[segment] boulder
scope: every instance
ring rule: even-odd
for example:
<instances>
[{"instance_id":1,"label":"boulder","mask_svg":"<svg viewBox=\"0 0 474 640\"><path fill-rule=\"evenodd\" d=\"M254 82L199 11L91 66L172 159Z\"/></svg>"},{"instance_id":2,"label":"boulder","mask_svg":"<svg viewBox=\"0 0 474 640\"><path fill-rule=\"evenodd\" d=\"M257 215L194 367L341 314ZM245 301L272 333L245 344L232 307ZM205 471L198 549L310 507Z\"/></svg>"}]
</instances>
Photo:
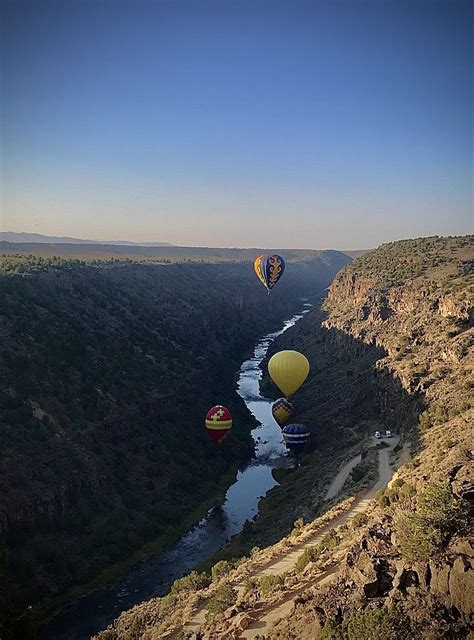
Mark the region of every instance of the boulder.
<instances>
[{"instance_id":1,"label":"boulder","mask_svg":"<svg viewBox=\"0 0 474 640\"><path fill-rule=\"evenodd\" d=\"M428 591L430 587L431 581L431 571L429 563L420 563L417 567L418 571L418 575L420 583L420 587L426 591Z\"/></svg>"},{"instance_id":2,"label":"boulder","mask_svg":"<svg viewBox=\"0 0 474 640\"><path fill-rule=\"evenodd\" d=\"M245 613L240 613L235 617L234 621L234 625L238 630L243 631L248 628L253 621L253 619L249 614Z\"/></svg>"},{"instance_id":3,"label":"boulder","mask_svg":"<svg viewBox=\"0 0 474 640\"><path fill-rule=\"evenodd\" d=\"M224 616L225 620L229 620L231 618L235 616L239 613L239 608L235 605L231 607L224 612Z\"/></svg>"},{"instance_id":4,"label":"boulder","mask_svg":"<svg viewBox=\"0 0 474 640\"><path fill-rule=\"evenodd\" d=\"M474 483L468 480L458 481L453 483L453 492L459 497L463 499L472 503L474 502Z\"/></svg>"},{"instance_id":5,"label":"boulder","mask_svg":"<svg viewBox=\"0 0 474 640\"><path fill-rule=\"evenodd\" d=\"M474 558L474 547L471 540L464 538L456 538L451 541L448 549L449 553L457 554L461 554L466 556L470 558Z\"/></svg>"},{"instance_id":6,"label":"boulder","mask_svg":"<svg viewBox=\"0 0 474 640\"><path fill-rule=\"evenodd\" d=\"M468 560L459 555L454 562L451 570L449 574L449 592L451 604L461 613L466 617L474 613L474 572Z\"/></svg>"},{"instance_id":7,"label":"boulder","mask_svg":"<svg viewBox=\"0 0 474 640\"><path fill-rule=\"evenodd\" d=\"M370 582L366 582L363 586L364 595L368 598L372 598L377 597L382 594L381 593L380 585L378 579L374 581Z\"/></svg>"},{"instance_id":8,"label":"boulder","mask_svg":"<svg viewBox=\"0 0 474 640\"><path fill-rule=\"evenodd\" d=\"M354 562L353 567L350 573L352 578L356 584L356 585L361 586L374 581L378 578L375 570L373 561L370 555L366 552L362 551Z\"/></svg>"},{"instance_id":9,"label":"boulder","mask_svg":"<svg viewBox=\"0 0 474 640\"><path fill-rule=\"evenodd\" d=\"M387 592L392 586L392 579L386 563L371 555L365 551L361 552L350 573L350 577L352 578L356 585L363 588L365 596L369 598L377 597Z\"/></svg>"},{"instance_id":10,"label":"boulder","mask_svg":"<svg viewBox=\"0 0 474 640\"><path fill-rule=\"evenodd\" d=\"M447 601L449 593L449 577L451 566L447 563L440 566L432 561L430 561L429 566L431 574L430 591L443 602Z\"/></svg>"},{"instance_id":11,"label":"boulder","mask_svg":"<svg viewBox=\"0 0 474 640\"><path fill-rule=\"evenodd\" d=\"M415 587L419 586L420 582L418 574L415 570L403 564L397 563L399 565L396 573L393 579L392 586L392 590L398 590L404 592L411 587Z\"/></svg>"}]
</instances>

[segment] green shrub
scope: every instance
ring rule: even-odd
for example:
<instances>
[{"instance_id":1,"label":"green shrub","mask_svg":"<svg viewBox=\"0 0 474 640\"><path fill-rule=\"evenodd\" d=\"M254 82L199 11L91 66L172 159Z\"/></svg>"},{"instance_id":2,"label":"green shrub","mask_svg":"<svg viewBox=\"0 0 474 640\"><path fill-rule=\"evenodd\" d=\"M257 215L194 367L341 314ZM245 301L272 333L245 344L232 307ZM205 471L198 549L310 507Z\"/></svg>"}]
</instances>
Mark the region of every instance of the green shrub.
<instances>
[{"instance_id":1,"label":"green shrub","mask_svg":"<svg viewBox=\"0 0 474 640\"><path fill-rule=\"evenodd\" d=\"M449 419L448 411L447 411L446 407L438 405L436 405L433 412L435 421L436 423L441 424L445 422ZM444 376L444 371L443 374Z\"/></svg>"},{"instance_id":2,"label":"green shrub","mask_svg":"<svg viewBox=\"0 0 474 640\"><path fill-rule=\"evenodd\" d=\"M448 481L440 483L432 482L423 493L421 493L417 501L417 504L419 508L420 514L424 519L438 526L443 529L454 525L453 520L456 520L459 513L460 504L451 492Z\"/></svg>"},{"instance_id":3,"label":"green shrub","mask_svg":"<svg viewBox=\"0 0 474 640\"><path fill-rule=\"evenodd\" d=\"M314 562L318 560L324 551L331 550L335 548L339 543L339 539L334 529L332 529L326 534L325 534L318 545L305 549L301 555L300 555L295 564L295 568L297 572L302 572L309 562Z\"/></svg>"},{"instance_id":4,"label":"green shrub","mask_svg":"<svg viewBox=\"0 0 474 640\"><path fill-rule=\"evenodd\" d=\"M237 596L236 591L228 585L224 585L219 587L213 597L208 601L207 608L207 614L210 619L212 619L217 615L225 610L235 604Z\"/></svg>"},{"instance_id":5,"label":"green shrub","mask_svg":"<svg viewBox=\"0 0 474 640\"><path fill-rule=\"evenodd\" d=\"M396 610L387 608L381 609L367 609L350 617L346 624L343 623L343 628L345 629L347 640L402 640L411 637L409 625L408 621L401 616Z\"/></svg>"},{"instance_id":6,"label":"green shrub","mask_svg":"<svg viewBox=\"0 0 474 640\"><path fill-rule=\"evenodd\" d=\"M258 588L260 584L260 579L256 576L248 576L244 578L244 585L246 593L254 591Z\"/></svg>"},{"instance_id":7,"label":"green shrub","mask_svg":"<svg viewBox=\"0 0 474 640\"><path fill-rule=\"evenodd\" d=\"M440 483L432 483L417 498L416 513L403 513L396 520L396 528L402 554L408 559L412 561L429 559L432 555L444 545L449 538L451 533L460 525L464 517L464 512L460 501L452 495L448 481Z\"/></svg>"},{"instance_id":8,"label":"green shrub","mask_svg":"<svg viewBox=\"0 0 474 640\"><path fill-rule=\"evenodd\" d=\"M385 489L380 489L375 495L375 500L379 507L384 508L390 505L390 501L385 493Z\"/></svg>"},{"instance_id":9,"label":"green shrub","mask_svg":"<svg viewBox=\"0 0 474 640\"><path fill-rule=\"evenodd\" d=\"M284 575L268 575L260 577L260 590L263 595L267 595L276 587L280 586L284 584Z\"/></svg>"},{"instance_id":10,"label":"green shrub","mask_svg":"<svg viewBox=\"0 0 474 640\"><path fill-rule=\"evenodd\" d=\"M408 513L400 516L396 521L397 534L401 552L403 556L412 561L424 560L428 560L430 557L441 544L442 540L440 531L429 525L416 513Z\"/></svg>"},{"instance_id":11,"label":"green shrub","mask_svg":"<svg viewBox=\"0 0 474 640\"><path fill-rule=\"evenodd\" d=\"M301 531L303 528L305 523L303 518L298 518L294 523L293 528L290 535L293 537L297 536Z\"/></svg>"},{"instance_id":12,"label":"green shrub","mask_svg":"<svg viewBox=\"0 0 474 640\"><path fill-rule=\"evenodd\" d=\"M211 576L212 582L216 582L222 578L228 575L233 568L233 563L226 560L222 560L213 565L211 572Z\"/></svg>"},{"instance_id":13,"label":"green shrub","mask_svg":"<svg viewBox=\"0 0 474 640\"><path fill-rule=\"evenodd\" d=\"M324 627L319 637L319 640L344 640L343 632L341 628L337 626L332 622L328 621Z\"/></svg>"},{"instance_id":14,"label":"green shrub","mask_svg":"<svg viewBox=\"0 0 474 640\"><path fill-rule=\"evenodd\" d=\"M428 411L425 411L420 414L418 421L419 419L419 425L421 432L425 431L433 426L433 424L430 415Z\"/></svg>"},{"instance_id":15,"label":"green shrub","mask_svg":"<svg viewBox=\"0 0 474 640\"><path fill-rule=\"evenodd\" d=\"M416 489L411 485L407 483L402 479L396 479L390 488L385 490L385 495L388 501L389 505L395 502L403 501L408 499L412 496L416 494Z\"/></svg>"},{"instance_id":16,"label":"green shrub","mask_svg":"<svg viewBox=\"0 0 474 640\"><path fill-rule=\"evenodd\" d=\"M301 555L298 558L295 564L295 569L298 573L302 572L307 565L311 562L315 562L319 558L319 554L316 547L310 547L312 548L305 549Z\"/></svg>"},{"instance_id":17,"label":"green shrub","mask_svg":"<svg viewBox=\"0 0 474 640\"><path fill-rule=\"evenodd\" d=\"M398 478L394 480L391 485L392 488L398 488L404 485L405 483L404 479Z\"/></svg>"},{"instance_id":18,"label":"green shrub","mask_svg":"<svg viewBox=\"0 0 474 640\"><path fill-rule=\"evenodd\" d=\"M357 513L352 519L351 524L353 528L359 528L367 524L368 522L368 518L366 514L364 513Z\"/></svg>"},{"instance_id":19,"label":"green shrub","mask_svg":"<svg viewBox=\"0 0 474 640\"><path fill-rule=\"evenodd\" d=\"M206 587L210 585L210 580L209 576L205 572L199 573L193 570L191 573L179 579L174 582L171 588L171 594L175 594L174 595L183 591L197 591Z\"/></svg>"},{"instance_id":20,"label":"green shrub","mask_svg":"<svg viewBox=\"0 0 474 640\"><path fill-rule=\"evenodd\" d=\"M334 529L330 529L329 532L324 535L321 541L318 546L320 554L327 550L331 550L337 547L339 540L337 533Z\"/></svg>"},{"instance_id":21,"label":"green shrub","mask_svg":"<svg viewBox=\"0 0 474 640\"><path fill-rule=\"evenodd\" d=\"M116 631L111 629L104 629L100 634L100 636L101 640L117 640L118 636Z\"/></svg>"},{"instance_id":22,"label":"green shrub","mask_svg":"<svg viewBox=\"0 0 474 640\"><path fill-rule=\"evenodd\" d=\"M352 470L351 475L353 482L357 482L363 479L367 473L368 469L367 465L366 465L362 463L357 464Z\"/></svg>"},{"instance_id":23,"label":"green shrub","mask_svg":"<svg viewBox=\"0 0 474 640\"><path fill-rule=\"evenodd\" d=\"M385 607L383 608L368 608L362 611L352 614L344 619L341 625L336 625L329 623L325 626L321 635L321 640L408 640L413 637L411 632L409 620L400 610L395 607Z\"/></svg>"},{"instance_id":24,"label":"green shrub","mask_svg":"<svg viewBox=\"0 0 474 640\"><path fill-rule=\"evenodd\" d=\"M401 500L406 500L416 495L416 491L415 487L414 487L408 483L404 483L399 489L398 494Z\"/></svg>"},{"instance_id":25,"label":"green shrub","mask_svg":"<svg viewBox=\"0 0 474 640\"><path fill-rule=\"evenodd\" d=\"M176 605L178 601L178 596L175 594L169 593L160 600L159 607L160 615L163 616L170 612Z\"/></svg>"},{"instance_id":26,"label":"green shrub","mask_svg":"<svg viewBox=\"0 0 474 640\"><path fill-rule=\"evenodd\" d=\"M136 616L133 620L127 632L126 640L140 640L143 636L144 632L146 629L146 619L141 616Z\"/></svg>"}]
</instances>

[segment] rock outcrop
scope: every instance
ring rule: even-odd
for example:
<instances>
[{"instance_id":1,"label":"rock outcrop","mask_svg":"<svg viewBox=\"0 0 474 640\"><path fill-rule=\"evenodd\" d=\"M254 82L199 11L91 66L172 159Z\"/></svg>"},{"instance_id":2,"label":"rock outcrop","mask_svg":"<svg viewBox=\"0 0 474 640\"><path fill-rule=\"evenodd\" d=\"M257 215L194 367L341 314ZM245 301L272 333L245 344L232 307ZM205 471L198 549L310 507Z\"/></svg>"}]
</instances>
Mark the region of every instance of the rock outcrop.
<instances>
[{"instance_id":1,"label":"rock outcrop","mask_svg":"<svg viewBox=\"0 0 474 640\"><path fill-rule=\"evenodd\" d=\"M386 354L375 363L374 370L400 381L402 389L417 401L420 414L418 430L404 431L418 453L413 461L401 469L386 491L378 497L378 506L371 515L369 526L347 553L337 582L329 587L311 590L304 604L297 608L269 634L270 638L298 638L314 625L313 616L317 610L321 628L332 625L336 638L345 638L349 628L357 628L357 622L367 624L371 608L380 608L388 629L393 622L393 638L466 638L474 621L474 565L472 541L473 481L472 447L474 432L474 414L472 407L474 330L473 325L474 278L472 271L474 252L473 237L455 239L432 238L386 245L349 265L336 278L329 291L325 327L382 349Z\"/></svg>"}]
</instances>

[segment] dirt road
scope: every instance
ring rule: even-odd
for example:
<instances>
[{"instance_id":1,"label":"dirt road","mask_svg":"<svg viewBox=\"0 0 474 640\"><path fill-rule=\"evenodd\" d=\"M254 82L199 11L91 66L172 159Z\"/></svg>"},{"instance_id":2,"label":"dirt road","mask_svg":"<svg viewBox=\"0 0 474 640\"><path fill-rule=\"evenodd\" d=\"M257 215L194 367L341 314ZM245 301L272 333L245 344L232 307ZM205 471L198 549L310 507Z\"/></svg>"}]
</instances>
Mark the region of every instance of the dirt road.
<instances>
[{"instance_id":1,"label":"dirt road","mask_svg":"<svg viewBox=\"0 0 474 640\"><path fill-rule=\"evenodd\" d=\"M285 555L255 574L258 576L281 574L293 569L298 558L306 548L317 545L326 533L331 529L347 523L357 514L365 511L375 494L386 486L394 472L390 464L390 455L400 440L398 436L387 440L381 440L377 442L386 442L389 446L379 450L378 463L378 479L375 485L358 500L354 503L351 509L337 517L316 532L314 536L303 543L295 547ZM265 634L274 623L284 618L291 610L293 606L293 599L297 592L295 591L276 606L271 607L258 613L258 618L241 634L240 638L254 638L258 635ZM357 456L344 465L329 488L326 498L337 495L352 470L360 460L360 456ZM321 586L337 577L337 569L322 577L317 583Z\"/></svg>"},{"instance_id":2,"label":"dirt road","mask_svg":"<svg viewBox=\"0 0 474 640\"><path fill-rule=\"evenodd\" d=\"M258 571L254 575L258 577L269 575L280 575L293 569L298 558L305 549L317 545L329 530L347 523L357 514L365 511L377 491L385 487L392 477L394 470L390 464L390 455L399 442L399 436L389 439L373 440L373 447L380 442L384 442L389 446L378 450L378 479L374 486L357 499L349 510L334 518L316 531L313 535ZM241 634L240 638L253 638L266 632L273 624L287 615L292 610L294 597L308 586L305 581L300 586L276 605L272 605L254 612L255 621ZM339 493L352 470L361 460L360 454L350 460L341 468L328 489L325 498L330 499L334 497ZM206 609L202 606L185 626L185 630L197 632L205 621ZM334 579L337 575L337 566L331 571L325 574L318 580L318 584L322 585ZM234 585L240 590L244 585Z\"/></svg>"},{"instance_id":3,"label":"dirt road","mask_svg":"<svg viewBox=\"0 0 474 640\"><path fill-rule=\"evenodd\" d=\"M355 466L361 462L361 453L343 466L334 479L329 488L324 499L328 500L336 496L341 490L345 482L349 476Z\"/></svg>"}]
</instances>

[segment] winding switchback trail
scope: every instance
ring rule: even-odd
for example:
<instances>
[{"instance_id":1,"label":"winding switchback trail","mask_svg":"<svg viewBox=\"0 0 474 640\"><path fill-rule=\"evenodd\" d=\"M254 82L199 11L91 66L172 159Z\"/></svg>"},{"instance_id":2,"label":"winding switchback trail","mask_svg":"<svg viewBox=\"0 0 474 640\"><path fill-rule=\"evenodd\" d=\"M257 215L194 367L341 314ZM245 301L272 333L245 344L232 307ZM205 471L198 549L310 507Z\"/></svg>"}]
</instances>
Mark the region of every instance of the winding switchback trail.
<instances>
[{"instance_id":1,"label":"winding switchback trail","mask_svg":"<svg viewBox=\"0 0 474 640\"><path fill-rule=\"evenodd\" d=\"M341 490L345 482L349 476L355 466L361 462L361 453L352 459L342 467L332 482L326 494L325 499L328 500L336 496Z\"/></svg>"},{"instance_id":2,"label":"winding switchback trail","mask_svg":"<svg viewBox=\"0 0 474 640\"><path fill-rule=\"evenodd\" d=\"M357 514L365 511L377 491L385 487L390 480L395 470L390 463L390 455L399 442L399 435L385 441L388 446L378 451L378 480L371 488L359 495L348 509L336 516L320 527L309 537L256 571L253 577L259 578L270 575L281 575L294 569L296 562L304 550L317 545L328 531L347 523ZM253 621L239 637L246 638L253 638L268 631L271 625L284 617L292 609L294 597L311 585L315 584L314 580L309 580L302 577L297 587L289 593L282 595L282 599L278 603L265 606L248 612L249 616ZM360 453L343 465L331 484L324 498L329 499L336 496L340 491L353 468L361 461ZM206 620L206 607L204 603L196 612L192 619L185 626L185 631L197 633ZM322 586L326 582L334 578L337 574L337 567L336 562L331 570L324 572L318 579L317 583ZM245 584L232 584L239 592L245 588ZM399 460L405 462L404 452Z\"/></svg>"},{"instance_id":3,"label":"winding switchback trail","mask_svg":"<svg viewBox=\"0 0 474 640\"><path fill-rule=\"evenodd\" d=\"M389 446L378 451L378 480L372 487L353 503L349 509L317 530L314 536L293 548L286 554L257 573L258 577L266 575L280 575L294 568L297 560L303 551L318 544L329 530L348 523L356 514L364 512L376 493L387 485L395 470L390 464L390 455L399 442L399 435L385 441ZM254 622L241 634L241 638L253 638L264 633L276 622L286 616L293 606L294 597L310 585L318 584L321 586L334 578L337 574L337 568L336 563L333 569L321 575L315 584L314 579L310 581L302 579L301 584L289 594L284 595L282 601L259 611L254 613ZM352 470L360 460L360 456L357 456L344 465L329 488L326 498L334 497L334 493L336 486L340 490Z\"/></svg>"}]
</instances>

